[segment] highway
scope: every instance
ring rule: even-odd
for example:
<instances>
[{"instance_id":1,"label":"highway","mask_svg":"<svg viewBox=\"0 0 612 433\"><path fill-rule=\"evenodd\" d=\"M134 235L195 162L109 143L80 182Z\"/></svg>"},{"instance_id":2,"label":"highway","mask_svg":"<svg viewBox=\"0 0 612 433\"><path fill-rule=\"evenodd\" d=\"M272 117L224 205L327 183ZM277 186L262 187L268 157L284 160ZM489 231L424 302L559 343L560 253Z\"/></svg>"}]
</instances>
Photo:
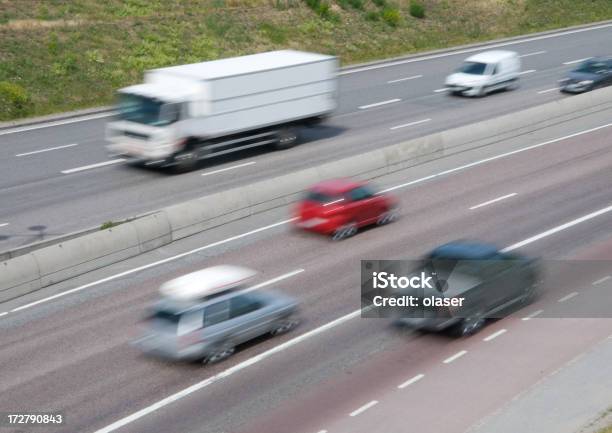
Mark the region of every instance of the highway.
<instances>
[{"instance_id":1,"label":"highway","mask_svg":"<svg viewBox=\"0 0 612 433\"><path fill-rule=\"evenodd\" d=\"M493 45L493 47L515 50L522 56L523 72L520 89L512 92L503 92L481 99L450 97L442 90L444 79L467 56L487 48L474 48L343 70L340 75L339 112L324 126L306 131L302 145L285 152L254 151L241 153L209 162L192 173L174 176L159 171L138 169L127 166L117 159L109 159L104 148L104 126L108 118L97 115L79 119L0 131L0 168L3 174L0 183L0 251L79 230L98 226L106 221L122 219L210 193L303 168L441 130L504 114L564 97L556 90L557 78L583 58L601 53L601 47L606 46L612 35L612 23L591 28L525 38Z\"/></svg>"},{"instance_id":2,"label":"highway","mask_svg":"<svg viewBox=\"0 0 612 433\"><path fill-rule=\"evenodd\" d=\"M478 335L463 339L398 330L382 319L359 319L360 259L416 258L437 245L458 238L479 239L549 259L611 259L612 253L610 116L610 109L559 124L485 148L458 154L379 179L379 185L395 194L402 203L402 218L390 225L365 231L340 243L291 229L287 209L270 211L190 238L2 305L0 312L0 366L0 406L6 411L63 411L68 422L64 427L47 432L112 432L343 432L404 431L407 424L423 432L462 432L593 345L612 334L612 319L558 318L554 308L583 301L591 293L587 288L612 273L604 261L598 273L561 278L534 304L488 326ZM246 344L233 358L214 366L166 363L144 357L128 344L138 335L137 323L161 282L200 268L223 263L244 265L262 272L256 282L292 295L300 301L303 324L291 333Z\"/></svg>"}]
</instances>

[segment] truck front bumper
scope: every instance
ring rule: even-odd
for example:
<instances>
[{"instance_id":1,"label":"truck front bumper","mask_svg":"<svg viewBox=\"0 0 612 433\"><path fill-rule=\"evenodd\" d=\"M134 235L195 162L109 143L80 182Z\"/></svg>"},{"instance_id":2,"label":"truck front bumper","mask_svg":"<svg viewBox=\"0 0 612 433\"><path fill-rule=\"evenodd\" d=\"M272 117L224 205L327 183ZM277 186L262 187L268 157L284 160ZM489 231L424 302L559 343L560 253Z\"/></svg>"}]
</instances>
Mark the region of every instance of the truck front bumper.
<instances>
[{"instance_id":1,"label":"truck front bumper","mask_svg":"<svg viewBox=\"0 0 612 433\"><path fill-rule=\"evenodd\" d=\"M113 141L106 146L107 152L110 156L115 157L119 156L124 158L131 162L151 166L168 166L174 164L174 145L154 145L152 146L147 143L136 143L127 141Z\"/></svg>"}]
</instances>

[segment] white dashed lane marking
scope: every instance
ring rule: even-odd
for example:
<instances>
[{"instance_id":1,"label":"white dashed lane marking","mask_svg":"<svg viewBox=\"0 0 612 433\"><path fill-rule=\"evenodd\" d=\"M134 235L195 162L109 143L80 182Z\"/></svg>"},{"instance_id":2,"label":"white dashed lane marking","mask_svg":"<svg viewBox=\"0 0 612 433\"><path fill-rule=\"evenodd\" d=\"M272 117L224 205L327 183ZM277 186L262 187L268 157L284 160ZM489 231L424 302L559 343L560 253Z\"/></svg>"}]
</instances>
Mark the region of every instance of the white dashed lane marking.
<instances>
[{"instance_id":1,"label":"white dashed lane marking","mask_svg":"<svg viewBox=\"0 0 612 433\"><path fill-rule=\"evenodd\" d=\"M406 77L388 81L387 83L389 84L406 81L415 79L424 77L421 75L413 75L415 76Z\"/></svg>"},{"instance_id":2,"label":"white dashed lane marking","mask_svg":"<svg viewBox=\"0 0 612 433\"><path fill-rule=\"evenodd\" d=\"M448 364L453 362L467 353L466 349L461 351L451 356L443 361L444 364Z\"/></svg>"},{"instance_id":3,"label":"white dashed lane marking","mask_svg":"<svg viewBox=\"0 0 612 433\"><path fill-rule=\"evenodd\" d=\"M612 278L611 276L606 276L602 278L593 282L592 285L598 285L606 281L607 281Z\"/></svg>"},{"instance_id":4,"label":"white dashed lane marking","mask_svg":"<svg viewBox=\"0 0 612 433\"><path fill-rule=\"evenodd\" d=\"M559 299L558 302L564 302L578 295L578 293L577 292L573 292Z\"/></svg>"},{"instance_id":5,"label":"white dashed lane marking","mask_svg":"<svg viewBox=\"0 0 612 433\"><path fill-rule=\"evenodd\" d=\"M365 109L377 107L401 101L401 99L390 99L392 100L388 100L370 104L357 107L360 109Z\"/></svg>"},{"instance_id":6,"label":"white dashed lane marking","mask_svg":"<svg viewBox=\"0 0 612 433\"><path fill-rule=\"evenodd\" d=\"M522 319L523 321L527 321L530 320L535 317L539 315L544 311L542 310L538 310L523 318Z\"/></svg>"},{"instance_id":7,"label":"white dashed lane marking","mask_svg":"<svg viewBox=\"0 0 612 433\"><path fill-rule=\"evenodd\" d=\"M352 412L351 412L349 416L353 417L358 415L364 412L377 404L378 404L378 400L374 400L362 406L356 410Z\"/></svg>"},{"instance_id":8,"label":"white dashed lane marking","mask_svg":"<svg viewBox=\"0 0 612 433\"><path fill-rule=\"evenodd\" d=\"M404 382L398 386L398 389L402 389L417 382L422 379L425 375L423 374L419 374Z\"/></svg>"},{"instance_id":9,"label":"white dashed lane marking","mask_svg":"<svg viewBox=\"0 0 612 433\"><path fill-rule=\"evenodd\" d=\"M507 332L507 330L506 329L502 329L498 331L484 338L483 337L483 341L487 342L492 340L503 334Z\"/></svg>"}]
</instances>

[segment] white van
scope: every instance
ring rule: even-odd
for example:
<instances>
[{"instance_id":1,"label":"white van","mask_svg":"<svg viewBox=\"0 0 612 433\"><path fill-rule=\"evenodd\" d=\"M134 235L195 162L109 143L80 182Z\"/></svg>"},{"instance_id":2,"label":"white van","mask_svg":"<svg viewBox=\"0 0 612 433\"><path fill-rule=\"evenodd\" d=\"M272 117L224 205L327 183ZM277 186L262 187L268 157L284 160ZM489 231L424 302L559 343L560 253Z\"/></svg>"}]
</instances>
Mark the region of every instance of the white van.
<instances>
[{"instance_id":1,"label":"white van","mask_svg":"<svg viewBox=\"0 0 612 433\"><path fill-rule=\"evenodd\" d=\"M445 86L452 94L462 94L468 96L483 96L493 91L503 89L513 89L517 87L521 66L519 55L516 52L499 50L483 52L467 58L458 70L446 78Z\"/></svg>"}]
</instances>

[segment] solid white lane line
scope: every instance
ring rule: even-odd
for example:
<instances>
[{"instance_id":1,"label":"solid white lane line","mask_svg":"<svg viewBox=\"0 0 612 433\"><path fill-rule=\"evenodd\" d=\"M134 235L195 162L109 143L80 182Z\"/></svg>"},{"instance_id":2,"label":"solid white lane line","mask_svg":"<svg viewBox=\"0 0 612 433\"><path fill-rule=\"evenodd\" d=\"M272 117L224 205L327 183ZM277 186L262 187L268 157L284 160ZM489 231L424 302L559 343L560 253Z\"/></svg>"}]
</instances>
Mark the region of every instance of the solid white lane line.
<instances>
[{"instance_id":1,"label":"solid white lane line","mask_svg":"<svg viewBox=\"0 0 612 433\"><path fill-rule=\"evenodd\" d=\"M480 208L500 201L513 197L517 195L517 193L512 193L484 202L479 204L471 207L468 209L472 210Z\"/></svg>"},{"instance_id":2,"label":"solid white lane line","mask_svg":"<svg viewBox=\"0 0 612 433\"><path fill-rule=\"evenodd\" d=\"M538 310L534 312L525 317L522 318L522 321L526 321L530 320L535 317L539 315L544 311L542 310Z\"/></svg>"},{"instance_id":3,"label":"solid white lane line","mask_svg":"<svg viewBox=\"0 0 612 433\"><path fill-rule=\"evenodd\" d=\"M250 287L242 291L246 292L256 290L260 288L274 284L278 282L289 278L301 273L305 271L305 269L299 269L292 271L274 278Z\"/></svg>"},{"instance_id":4,"label":"solid white lane line","mask_svg":"<svg viewBox=\"0 0 612 433\"><path fill-rule=\"evenodd\" d=\"M147 415L173 403L220 380L259 362L273 355L300 343L314 336L354 318L360 316L362 310L357 310L333 321L307 332L246 360L217 374L188 387L157 402L96 431L95 433L110 433Z\"/></svg>"},{"instance_id":5,"label":"solid white lane line","mask_svg":"<svg viewBox=\"0 0 612 433\"><path fill-rule=\"evenodd\" d=\"M573 292L559 299L558 302L564 302L578 295L578 292Z\"/></svg>"},{"instance_id":6,"label":"solid white lane line","mask_svg":"<svg viewBox=\"0 0 612 433\"><path fill-rule=\"evenodd\" d=\"M243 167L252 165L257 163L255 161L251 161L251 162L244 163L229 167L208 172L202 173L201 176L206 176L223 172Z\"/></svg>"},{"instance_id":7,"label":"solid white lane line","mask_svg":"<svg viewBox=\"0 0 612 433\"><path fill-rule=\"evenodd\" d=\"M362 406L356 410L352 412L351 412L349 416L353 417L358 415L364 412L379 403L377 400L374 400Z\"/></svg>"},{"instance_id":8,"label":"solid white lane line","mask_svg":"<svg viewBox=\"0 0 612 433\"><path fill-rule=\"evenodd\" d=\"M422 76L424 75L416 75L408 77L392 80L386 82L389 84L406 81L415 79L424 77Z\"/></svg>"},{"instance_id":9,"label":"solid white lane line","mask_svg":"<svg viewBox=\"0 0 612 433\"><path fill-rule=\"evenodd\" d=\"M411 122L406 124L398 125L390 128L390 130L394 130L407 127L416 125L424 123L431 121L430 117L426 119L424 119L417 121Z\"/></svg>"},{"instance_id":10,"label":"solid white lane line","mask_svg":"<svg viewBox=\"0 0 612 433\"><path fill-rule=\"evenodd\" d=\"M340 72L339 75L344 75L395 66L423 61L468 53L479 51L483 51L495 48L520 44L578 33L602 29L612 27L612 24L604 24L596 26L571 30L564 32L535 36L523 39L492 44L485 46L480 46L436 54L428 55L422 57L405 59L367 66L362 67Z\"/></svg>"},{"instance_id":11,"label":"solid white lane line","mask_svg":"<svg viewBox=\"0 0 612 433\"><path fill-rule=\"evenodd\" d=\"M612 276L606 276L602 278L593 282L592 285L598 285L606 281L607 281L612 278Z\"/></svg>"},{"instance_id":12,"label":"solid white lane line","mask_svg":"<svg viewBox=\"0 0 612 433\"><path fill-rule=\"evenodd\" d=\"M498 331L484 338L483 337L483 341L487 342L492 340L503 334L507 332L507 330L506 329L502 329Z\"/></svg>"},{"instance_id":13,"label":"solid white lane line","mask_svg":"<svg viewBox=\"0 0 612 433\"><path fill-rule=\"evenodd\" d=\"M327 433L327 430L321 430L317 433Z\"/></svg>"},{"instance_id":14,"label":"solid white lane line","mask_svg":"<svg viewBox=\"0 0 612 433\"><path fill-rule=\"evenodd\" d=\"M531 70L527 70L519 72L519 75L523 75L535 72L537 71L533 69L529 69Z\"/></svg>"},{"instance_id":15,"label":"solid white lane line","mask_svg":"<svg viewBox=\"0 0 612 433\"><path fill-rule=\"evenodd\" d=\"M465 350L463 350L451 356L443 361L444 364L447 364L452 363L452 362L466 354L468 352Z\"/></svg>"},{"instance_id":16,"label":"solid white lane line","mask_svg":"<svg viewBox=\"0 0 612 433\"><path fill-rule=\"evenodd\" d=\"M433 91L436 93L446 92L449 89L447 88L440 88Z\"/></svg>"},{"instance_id":17,"label":"solid white lane line","mask_svg":"<svg viewBox=\"0 0 612 433\"><path fill-rule=\"evenodd\" d=\"M360 109L365 109L372 108L397 102L401 101L401 99L395 98L397 99L392 99L375 103L370 104L357 107Z\"/></svg>"},{"instance_id":18,"label":"solid white lane line","mask_svg":"<svg viewBox=\"0 0 612 433\"><path fill-rule=\"evenodd\" d=\"M36 125L26 126L22 127L18 127L11 129L0 131L0 136L5 135L23 132L45 128L80 122L102 118L110 117L116 114L112 112L110 113L103 113L91 115L87 115L82 117L75 118L58 121L53 121Z\"/></svg>"},{"instance_id":19,"label":"solid white lane line","mask_svg":"<svg viewBox=\"0 0 612 433\"><path fill-rule=\"evenodd\" d=\"M56 299L75 292L129 275L144 270L170 262L199 252L208 249L245 237L282 225L286 224L296 219L294 218L285 220L266 226L238 235L219 241L173 256L135 268L77 287L21 306L10 310L10 312L15 312L29 308L36 305Z\"/></svg>"},{"instance_id":20,"label":"solid white lane line","mask_svg":"<svg viewBox=\"0 0 612 433\"><path fill-rule=\"evenodd\" d=\"M469 168L499 159L514 155L523 152L547 145L592 132L612 126L612 122L601 126L582 131L533 145L532 145L484 159L480 160L447 170L408 182L387 188L380 192L387 192L413 185L419 183L439 177Z\"/></svg>"},{"instance_id":21,"label":"solid white lane line","mask_svg":"<svg viewBox=\"0 0 612 433\"><path fill-rule=\"evenodd\" d=\"M543 94L555 91L559 91L560 89L559 87L555 87L553 88L547 89L540 91L536 92L539 94Z\"/></svg>"},{"instance_id":22,"label":"solid white lane line","mask_svg":"<svg viewBox=\"0 0 612 433\"><path fill-rule=\"evenodd\" d=\"M420 380L426 375L423 374L419 374L415 376L403 383L398 386L398 389L402 389L410 385L415 383Z\"/></svg>"},{"instance_id":23,"label":"solid white lane line","mask_svg":"<svg viewBox=\"0 0 612 433\"><path fill-rule=\"evenodd\" d=\"M78 145L78 143L74 143L72 144L71 144L59 146L48 148L43 149L34 151L17 154L14 156L18 157L21 157L36 154L62 149L73 147Z\"/></svg>"},{"instance_id":24,"label":"solid white lane line","mask_svg":"<svg viewBox=\"0 0 612 433\"><path fill-rule=\"evenodd\" d=\"M590 58L585 58L573 60L571 61L563 62L563 65L570 65L578 63L580 63L589 59L591 58L589 57Z\"/></svg>"},{"instance_id":25,"label":"solid white lane line","mask_svg":"<svg viewBox=\"0 0 612 433\"><path fill-rule=\"evenodd\" d=\"M531 56L543 54L547 52L548 51L543 50L542 51L538 51L524 54L518 56L522 58L526 57L530 57Z\"/></svg>"},{"instance_id":26,"label":"solid white lane line","mask_svg":"<svg viewBox=\"0 0 612 433\"><path fill-rule=\"evenodd\" d=\"M0 227L8 226L10 224L8 223L0 223Z\"/></svg>"},{"instance_id":27,"label":"solid white lane line","mask_svg":"<svg viewBox=\"0 0 612 433\"><path fill-rule=\"evenodd\" d=\"M503 249L502 252L507 252L524 246L551 235L562 231L581 223L597 217L606 213L612 211L612 205L607 207L599 210L573 220L550 229L546 231L514 244L510 246Z\"/></svg>"},{"instance_id":28,"label":"solid white lane line","mask_svg":"<svg viewBox=\"0 0 612 433\"><path fill-rule=\"evenodd\" d=\"M4 316L5 315L9 314L9 312L2 312L1 314L0 312L0 317Z\"/></svg>"},{"instance_id":29,"label":"solid white lane line","mask_svg":"<svg viewBox=\"0 0 612 433\"><path fill-rule=\"evenodd\" d=\"M69 174L73 173L87 170L106 166L123 162L126 160L123 158L119 158L117 159L111 160L94 164L89 165L75 168L71 169L63 170L60 172L64 174Z\"/></svg>"}]
</instances>

